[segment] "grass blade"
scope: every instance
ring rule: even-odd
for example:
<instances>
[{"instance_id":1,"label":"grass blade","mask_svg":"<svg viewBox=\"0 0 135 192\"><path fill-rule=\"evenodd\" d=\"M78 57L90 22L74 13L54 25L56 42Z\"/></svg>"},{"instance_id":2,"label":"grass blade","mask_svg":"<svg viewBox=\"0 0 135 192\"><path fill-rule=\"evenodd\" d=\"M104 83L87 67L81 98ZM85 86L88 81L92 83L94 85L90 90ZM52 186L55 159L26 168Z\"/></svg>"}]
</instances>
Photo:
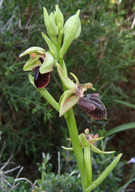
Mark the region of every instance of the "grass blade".
<instances>
[{"instance_id":1,"label":"grass blade","mask_svg":"<svg viewBox=\"0 0 135 192\"><path fill-rule=\"evenodd\" d=\"M129 123L123 124L114 128L113 128L106 133L106 136L109 136L118 132L125 131L125 130L134 129L135 127L135 122L133 122Z\"/></svg>"}]
</instances>

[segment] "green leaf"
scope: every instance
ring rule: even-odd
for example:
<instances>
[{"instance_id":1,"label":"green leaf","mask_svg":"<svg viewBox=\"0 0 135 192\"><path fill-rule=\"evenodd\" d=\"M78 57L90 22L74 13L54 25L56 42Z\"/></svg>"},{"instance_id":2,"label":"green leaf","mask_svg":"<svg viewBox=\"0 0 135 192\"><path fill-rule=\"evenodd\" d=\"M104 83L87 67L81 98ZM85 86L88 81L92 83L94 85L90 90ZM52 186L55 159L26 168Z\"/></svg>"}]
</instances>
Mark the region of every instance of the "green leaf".
<instances>
[{"instance_id":1,"label":"green leaf","mask_svg":"<svg viewBox=\"0 0 135 192\"><path fill-rule=\"evenodd\" d=\"M122 192L123 191L124 192L129 184L133 182L134 180L135 182L135 176L134 178L129 180L125 185L120 188L117 192Z\"/></svg>"},{"instance_id":2,"label":"green leaf","mask_svg":"<svg viewBox=\"0 0 135 192\"><path fill-rule=\"evenodd\" d=\"M115 99L114 101L121 104L126 106L129 107L134 108L135 110L135 104L134 104L127 102Z\"/></svg>"},{"instance_id":3,"label":"green leaf","mask_svg":"<svg viewBox=\"0 0 135 192\"><path fill-rule=\"evenodd\" d=\"M93 190L101 184L104 180L110 173L115 167L119 161L122 155L123 154L118 154L120 155L117 155L115 159L113 161L101 174L93 183L92 181L92 184L84 191L88 192Z\"/></svg>"},{"instance_id":4,"label":"green leaf","mask_svg":"<svg viewBox=\"0 0 135 192\"><path fill-rule=\"evenodd\" d=\"M134 129L135 127L135 122L131 122L131 123L122 124L122 125L116 127L111 129L112 130L107 131L106 136L109 136L118 132L125 131L125 130Z\"/></svg>"}]
</instances>

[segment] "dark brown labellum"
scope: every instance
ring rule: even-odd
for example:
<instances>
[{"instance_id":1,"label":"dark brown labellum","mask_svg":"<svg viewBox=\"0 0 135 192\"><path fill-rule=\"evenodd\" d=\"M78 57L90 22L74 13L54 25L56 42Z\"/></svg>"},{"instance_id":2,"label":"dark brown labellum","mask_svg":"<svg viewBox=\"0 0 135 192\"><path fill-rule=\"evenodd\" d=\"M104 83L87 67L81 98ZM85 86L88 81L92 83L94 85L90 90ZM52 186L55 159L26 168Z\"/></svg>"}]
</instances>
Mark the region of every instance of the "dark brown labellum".
<instances>
[{"instance_id":1,"label":"dark brown labellum","mask_svg":"<svg viewBox=\"0 0 135 192\"><path fill-rule=\"evenodd\" d=\"M41 63L42 65L44 61L44 60L41 56L39 59Z\"/></svg>"},{"instance_id":2,"label":"dark brown labellum","mask_svg":"<svg viewBox=\"0 0 135 192\"><path fill-rule=\"evenodd\" d=\"M94 94L89 94L85 96L80 98L78 103L81 110L88 114L90 117L96 120L100 120L108 118L107 117L107 111L105 106L104 105L98 97L97 93L96 95Z\"/></svg>"},{"instance_id":3,"label":"dark brown labellum","mask_svg":"<svg viewBox=\"0 0 135 192\"><path fill-rule=\"evenodd\" d=\"M41 74L39 70L40 67L37 67L35 71L34 78L34 82L36 87L39 88L45 88L48 84L50 80L50 73Z\"/></svg>"}]
</instances>

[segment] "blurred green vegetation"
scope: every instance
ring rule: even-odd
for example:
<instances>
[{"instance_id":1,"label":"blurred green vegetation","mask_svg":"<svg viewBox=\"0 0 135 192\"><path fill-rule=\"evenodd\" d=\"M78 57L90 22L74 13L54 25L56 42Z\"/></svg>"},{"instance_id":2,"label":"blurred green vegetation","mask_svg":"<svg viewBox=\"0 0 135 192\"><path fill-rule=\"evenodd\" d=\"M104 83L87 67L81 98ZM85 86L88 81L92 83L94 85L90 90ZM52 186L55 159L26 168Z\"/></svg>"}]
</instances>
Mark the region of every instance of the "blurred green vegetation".
<instances>
[{"instance_id":1,"label":"blurred green vegetation","mask_svg":"<svg viewBox=\"0 0 135 192\"><path fill-rule=\"evenodd\" d=\"M52 171L57 173L57 154L60 150L62 154L62 173L73 171L75 164L74 159L72 162L68 161L67 153L62 151L61 145L67 146L66 139L69 135L63 119L59 119L58 115L30 84L27 75L22 69L25 62L18 58L20 53L30 46L39 46L48 49L41 35L41 31L45 32L42 7L45 6L50 11L54 10L55 4L59 4L62 11L66 19L80 9L81 11L82 32L80 37L74 41L67 54L65 59L69 72L71 71L78 76L81 83L88 82L92 82L97 91L101 94L101 98L108 110L108 119L106 122L102 121L95 122L86 115L79 111L77 105L75 108L75 115L78 123L78 127L80 134L87 126L92 131L101 133L98 128L106 127L111 128L114 126L135 121L135 110L115 102L117 100L135 104L135 83L134 79L135 73L135 59L134 55L135 51L135 35L133 23L135 16L135 3L133 0L129 1L123 1L119 4L114 0L97 0L71 0L67 1L57 0L54 1L50 0L4 0L0 2L0 13L1 17L0 22L0 127L1 134L0 147L2 148L4 141L6 145L0 161L4 161L12 154L14 154L14 161L19 164L25 167L24 172L25 177L35 180L39 175L36 163L41 161L41 153L43 152L52 154L51 162L53 165ZM50 83L47 89L51 92L54 97L58 100L61 94L61 89L56 85L57 75L54 71ZM119 187L120 180L114 179L115 186ZM117 151L123 150L121 146L114 147ZM132 150L130 150L130 158L134 155ZM107 191L108 187L99 191ZM110 148L114 148L112 141ZM127 142L121 139L121 143ZM96 172L99 168L95 166ZM99 157L96 157L96 163Z\"/></svg>"}]
</instances>

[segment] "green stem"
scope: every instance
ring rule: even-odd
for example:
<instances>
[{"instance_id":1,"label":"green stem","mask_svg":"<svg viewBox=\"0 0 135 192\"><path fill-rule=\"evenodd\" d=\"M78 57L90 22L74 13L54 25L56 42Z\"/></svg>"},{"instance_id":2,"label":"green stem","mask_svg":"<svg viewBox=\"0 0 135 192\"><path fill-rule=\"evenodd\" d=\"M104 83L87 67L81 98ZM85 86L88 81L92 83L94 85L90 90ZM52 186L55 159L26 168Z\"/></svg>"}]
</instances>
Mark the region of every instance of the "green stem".
<instances>
[{"instance_id":1,"label":"green stem","mask_svg":"<svg viewBox=\"0 0 135 192\"><path fill-rule=\"evenodd\" d=\"M59 112L59 105L56 101L46 89L38 89L38 90L43 97L47 100L49 104L53 107Z\"/></svg>"},{"instance_id":2,"label":"green stem","mask_svg":"<svg viewBox=\"0 0 135 192\"><path fill-rule=\"evenodd\" d=\"M91 154L90 147L89 146L85 146L84 149L84 157L85 163L87 174L87 182L89 186L92 182L92 171L91 158Z\"/></svg>"},{"instance_id":3,"label":"green stem","mask_svg":"<svg viewBox=\"0 0 135 192\"><path fill-rule=\"evenodd\" d=\"M72 142L73 149L75 154L76 159L79 169L81 177L82 182L83 192L85 192L85 189L87 185L87 183L86 170L84 158L82 148L80 143L79 138L76 122L73 111L73 109L70 109L66 114L65 118L66 120L67 125L69 130L70 137Z\"/></svg>"},{"instance_id":4,"label":"green stem","mask_svg":"<svg viewBox=\"0 0 135 192\"><path fill-rule=\"evenodd\" d=\"M83 191L84 192L85 192L85 189L87 185L87 183L86 170L84 158L82 148L79 140L79 136L77 127L76 122L73 111L72 107L70 110L68 110L64 116L67 124L71 140L75 156L78 166L80 173L82 183ZM61 66L66 73L67 73L67 69L64 61L62 58L59 61ZM64 83L62 83L64 91L66 90L66 89L63 84Z\"/></svg>"},{"instance_id":5,"label":"green stem","mask_svg":"<svg viewBox=\"0 0 135 192\"><path fill-rule=\"evenodd\" d=\"M29 74L28 76L29 78L30 83L34 86L41 95L47 100L49 104L53 107L59 112L59 104L52 96L45 88L41 88L37 89L34 83L34 77L33 76Z\"/></svg>"}]
</instances>

